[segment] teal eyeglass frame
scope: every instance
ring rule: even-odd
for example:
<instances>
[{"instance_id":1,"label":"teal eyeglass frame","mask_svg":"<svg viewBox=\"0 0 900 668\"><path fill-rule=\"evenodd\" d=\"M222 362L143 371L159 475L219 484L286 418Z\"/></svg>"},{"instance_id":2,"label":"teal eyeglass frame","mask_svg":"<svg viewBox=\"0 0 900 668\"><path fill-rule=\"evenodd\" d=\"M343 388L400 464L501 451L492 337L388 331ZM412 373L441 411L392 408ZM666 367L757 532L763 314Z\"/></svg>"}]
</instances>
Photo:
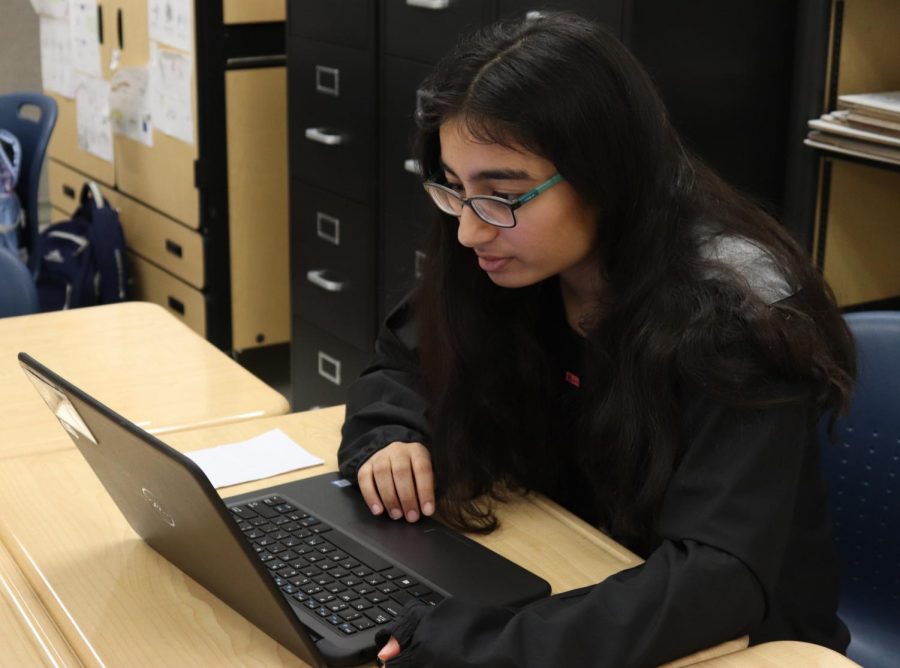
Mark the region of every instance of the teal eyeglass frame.
<instances>
[{"instance_id":1,"label":"teal eyeglass frame","mask_svg":"<svg viewBox=\"0 0 900 668\"><path fill-rule=\"evenodd\" d=\"M514 200L510 201L498 196L487 195L464 198L459 193L445 185L436 182L436 175L424 182L424 187L440 210L449 215L460 217L464 206L469 206L481 220L488 224L505 229L514 228L518 223L515 211L547 190L564 180L560 173L556 173L547 180ZM486 218L483 212L479 211L477 203L480 201L487 201L505 206L510 212L513 224L502 224ZM459 213L443 207L431 189L437 189L461 203Z\"/></svg>"}]
</instances>

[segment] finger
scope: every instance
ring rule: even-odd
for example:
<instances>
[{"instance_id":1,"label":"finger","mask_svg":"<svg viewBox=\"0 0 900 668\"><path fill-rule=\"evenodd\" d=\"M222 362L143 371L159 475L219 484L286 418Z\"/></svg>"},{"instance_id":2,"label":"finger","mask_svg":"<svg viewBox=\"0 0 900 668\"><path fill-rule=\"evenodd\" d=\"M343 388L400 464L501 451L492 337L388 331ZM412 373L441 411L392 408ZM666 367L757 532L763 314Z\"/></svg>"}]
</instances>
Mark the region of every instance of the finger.
<instances>
[{"instance_id":1,"label":"finger","mask_svg":"<svg viewBox=\"0 0 900 668\"><path fill-rule=\"evenodd\" d=\"M423 514L429 516L433 514L435 509L434 482L433 470L430 455L423 445L420 452L413 456L411 464L415 481L417 494L420 506Z\"/></svg>"},{"instance_id":2,"label":"finger","mask_svg":"<svg viewBox=\"0 0 900 668\"><path fill-rule=\"evenodd\" d=\"M403 514L409 522L414 522L419 519L420 513L415 481L413 475L412 463L410 456L406 455L402 457L397 457L392 460L392 468L394 483L402 508Z\"/></svg>"},{"instance_id":3,"label":"finger","mask_svg":"<svg viewBox=\"0 0 900 668\"><path fill-rule=\"evenodd\" d=\"M386 662L397 656L400 652L399 642L392 635L389 640L377 655L382 662Z\"/></svg>"},{"instance_id":4,"label":"finger","mask_svg":"<svg viewBox=\"0 0 900 668\"><path fill-rule=\"evenodd\" d=\"M357 481L359 488L366 503L369 508L374 515L380 515L383 511L382 502L375 485L372 468L371 464L367 462L358 470Z\"/></svg>"},{"instance_id":5,"label":"finger","mask_svg":"<svg viewBox=\"0 0 900 668\"><path fill-rule=\"evenodd\" d=\"M396 494L390 457L384 456L372 462L375 485L382 502L389 515L394 519L399 519L402 515L401 505Z\"/></svg>"}]
</instances>

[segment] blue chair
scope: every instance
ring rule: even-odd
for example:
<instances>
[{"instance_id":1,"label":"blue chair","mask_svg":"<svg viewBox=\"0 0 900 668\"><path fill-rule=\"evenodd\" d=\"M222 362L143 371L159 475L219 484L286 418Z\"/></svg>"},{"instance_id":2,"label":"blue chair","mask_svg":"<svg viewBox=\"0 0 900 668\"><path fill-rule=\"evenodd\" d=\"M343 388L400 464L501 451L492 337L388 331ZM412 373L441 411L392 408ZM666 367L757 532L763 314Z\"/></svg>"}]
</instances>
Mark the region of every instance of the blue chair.
<instances>
[{"instance_id":1,"label":"blue chair","mask_svg":"<svg viewBox=\"0 0 900 668\"><path fill-rule=\"evenodd\" d=\"M856 341L858 354L858 378L849 414L836 422L835 441L823 439L823 468L831 497L836 545L841 565L841 597L839 614L850 629L851 639L847 656L867 668L896 668L900 663L900 312L855 312L845 316Z\"/></svg>"},{"instance_id":2,"label":"blue chair","mask_svg":"<svg viewBox=\"0 0 900 668\"><path fill-rule=\"evenodd\" d=\"M22 166L16 190L26 215L26 228L24 232L22 245L28 249L28 265L32 275L36 277L40 256L38 229L38 193L41 173L47 148L57 117L57 104L53 98L37 93L14 93L0 96L0 127L13 133L18 139L22 149Z\"/></svg>"},{"instance_id":3,"label":"blue chair","mask_svg":"<svg viewBox=\"0 0 900 668\"><path fill-rule=\"evenodd\" d=\"M37 312L39 308L37 291L33 277L18 257L5 248L0 248L0 317L23 315Z\"/></svg>"}]
</instances>

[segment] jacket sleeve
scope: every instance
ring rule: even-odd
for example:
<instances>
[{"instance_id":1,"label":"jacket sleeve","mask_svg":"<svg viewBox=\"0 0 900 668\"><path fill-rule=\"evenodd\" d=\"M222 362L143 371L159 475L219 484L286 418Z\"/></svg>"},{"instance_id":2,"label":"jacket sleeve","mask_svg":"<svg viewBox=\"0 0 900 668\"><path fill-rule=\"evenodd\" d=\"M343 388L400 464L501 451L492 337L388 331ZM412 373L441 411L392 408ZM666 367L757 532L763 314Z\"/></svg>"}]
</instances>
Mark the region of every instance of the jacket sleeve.
<instances>
[{"instance_id":1,"label":"jacket sleeve","mask_svg":"<svg viewBox=\"0 0 900 668\"><path fill-rule=\"evenodd\" d=\"M682 427L687 446L668 486L659 524L661 542L642 565L616 574L597 585L549 597L516 611L482 606L452 597L433 608L421 605L406 609L392 630L400 641L401 653L387 664L390 668L436 666L617 666L654 666L748 633L766 616L787 542L802 462L810 440L814 409L805 398L763 408L727 406L701 396L684 405Z\"/></svg>"},{"instance_id":2,"label":"jacket sleeve","mask_svg":"<svg viewBox=\"0 0 900 668\"><path fill-rule=\"evenodd\" d=\"M427 405L420 388L415 325L408 302L403 303L388 316L376 341L374 358L361 375L349 388L345 420L342 430L342 439L338 453L339 468L343 476L354 481L359 468L373 453L394 441L428 443L429 431L426 419Z\"/></svg>"}]
</instances>

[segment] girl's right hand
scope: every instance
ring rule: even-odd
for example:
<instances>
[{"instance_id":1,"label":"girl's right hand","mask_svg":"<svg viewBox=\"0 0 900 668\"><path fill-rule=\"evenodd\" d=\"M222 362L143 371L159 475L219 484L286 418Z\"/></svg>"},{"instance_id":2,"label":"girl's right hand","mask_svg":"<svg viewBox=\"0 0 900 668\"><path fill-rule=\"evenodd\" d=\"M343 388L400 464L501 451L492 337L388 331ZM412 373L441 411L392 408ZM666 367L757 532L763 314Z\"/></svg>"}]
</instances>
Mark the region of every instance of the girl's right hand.
<instances>
[{"instance_id":1,"label":"girl's right hand","mask_svg":"<svg viewBox=\"0 0 900 668\"><path fill-rule=\"evenodd\" d=\"M422 443L393 442L372 455L358 470L358 484L366 503L375 516L386 511L391 518L398 519L404 516L408 522L416 522L421 515L431 516L435 511L434 480L430 454Z\"/></svg>"}]
</instances>

